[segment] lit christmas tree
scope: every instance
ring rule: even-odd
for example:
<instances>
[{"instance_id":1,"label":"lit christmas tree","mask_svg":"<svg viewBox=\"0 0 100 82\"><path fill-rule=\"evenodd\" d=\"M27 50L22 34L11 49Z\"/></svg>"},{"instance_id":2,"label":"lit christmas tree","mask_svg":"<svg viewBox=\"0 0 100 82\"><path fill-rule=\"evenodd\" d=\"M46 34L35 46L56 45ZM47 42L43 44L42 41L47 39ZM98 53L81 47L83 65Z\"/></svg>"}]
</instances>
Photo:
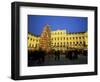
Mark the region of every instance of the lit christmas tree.
<instances>
[{"instance_id":1,"label":"lit christmas tree","mask_svg":"<svg viewBox=\"0 0 100 82\"><path fill-rule=\"evenodd\" d=\"M50 27L51 26L47 25L43 28L43 30L40 37L40 47L41 49L47 51L45 52L49 52L51 49L51 34Z\"/></svg>"}]
</instances>

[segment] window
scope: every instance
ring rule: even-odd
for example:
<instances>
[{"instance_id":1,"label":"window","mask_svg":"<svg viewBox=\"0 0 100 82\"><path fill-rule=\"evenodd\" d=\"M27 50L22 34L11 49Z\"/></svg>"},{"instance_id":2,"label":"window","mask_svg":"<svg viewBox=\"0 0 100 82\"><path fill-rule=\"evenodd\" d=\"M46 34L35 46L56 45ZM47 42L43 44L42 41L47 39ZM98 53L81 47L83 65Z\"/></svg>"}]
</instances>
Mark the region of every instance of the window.
<instances>
[{"instance_id":1,"label":"window","mask_svg":"<svg viewBox=\"0 0 100 82\"><path fill-rule=\"evenodd\" d=\"M65 46L66 45L65 41L63 45Z\"/></svg>"},{"instance_id":2,"label":"window","mask_svg":"<svg viewBox=\"0 0 100 82\"><path fill-rule=\"evenodd\" d=\"M29 44L29 47L31 47L31 44Z\"/></svg>"},{"instance_id":3,"label":"window","mask_svg":"<svg viewBox=\"0 0 100 82\"><path fill-rule=\"evenodd\" d=\"M81 37L78 38L81 39Z\"/></svg>"},{"instance_id":4,"label":"window","mask_svg":"<svg viewBox=\"0 0 100 82\"><path fill-rule=\"evenodd\" d=\"M82 44L82 42L79 43Z\"/></svg>"},{"instance_id":5,"label":"window","mask_svg":"<svg viewBox=\"0 0 100 82\"><path fill-rule=\"evenodd\" d=\"M69 44L68 41L67 44Z\"/></svg>"},{"instance_id":6,"label":"window","mask_svg":"<svg viewBox=\"0 0 100 82\"><path fill-rule=\"evenodd\" d=\"M59 43L56 44L59 45Z\"/></svg>"},{"instance_id":7,"label":"window","mask_svg":"<svg viewBox=\"0 0 100 82\"><path fill-rule=\"evenodd\" d=\"M56 46L56 43L55 44Z\"/></svg>"},{"instance_id":8,"label":"window","mask_svg":"<svg viewBox=\"0 0 100 82\"><path fill-rule=\"evenodd\" d=\"M31 46L34 47L34 44Z\"/></svg>"}]
</instances>

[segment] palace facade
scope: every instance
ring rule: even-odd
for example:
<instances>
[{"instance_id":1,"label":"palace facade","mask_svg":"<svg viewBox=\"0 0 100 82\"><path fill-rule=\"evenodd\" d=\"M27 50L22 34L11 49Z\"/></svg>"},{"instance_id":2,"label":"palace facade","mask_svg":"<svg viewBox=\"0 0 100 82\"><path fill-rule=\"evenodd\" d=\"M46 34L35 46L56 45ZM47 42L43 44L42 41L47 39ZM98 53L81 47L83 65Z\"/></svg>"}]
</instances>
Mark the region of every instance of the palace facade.
<instances>
[{"instance_id":1,"label":"palace facade","mask_svg":"<svg viewBox=\"0 0 100 82\"><path fill-rule=\"evenodd\" d=\"M33 50L31 51L38 50L40 48L41 48L48 51L49 50L51 49L56 50L63 50L61 51L76 49L87 49L88 45L88 34L87 32L83 32L71 33L67 32L67 30L60 30L60 29L53 31L51 31L49 25L46 25L43 30L40 36L36 36L30 33L28 33L28 50Z\"/></svg>"},{"instance_id":2,"label":"palace facade","mask_svg":"<svg viewBox=\"0 0 100 82\"><path fill-rule=\"evenodd\" d=\"M27 41L28 45L28 50L33 50L31 51L38 50L39 49L40 37L32 34L30 33L28 33L28 43Z\"/></svg>"}]
</instances>

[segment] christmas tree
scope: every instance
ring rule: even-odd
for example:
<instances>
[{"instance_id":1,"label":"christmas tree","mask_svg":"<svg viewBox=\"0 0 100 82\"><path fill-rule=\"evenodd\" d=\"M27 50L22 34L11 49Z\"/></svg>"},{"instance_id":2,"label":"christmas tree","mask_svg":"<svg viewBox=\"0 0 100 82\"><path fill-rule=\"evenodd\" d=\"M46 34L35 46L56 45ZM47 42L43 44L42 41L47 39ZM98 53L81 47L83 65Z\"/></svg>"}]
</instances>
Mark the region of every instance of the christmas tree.
<instances>
[{"instance_id":1,"label":"christmas tree","mask_svg":"<svg viewBox=\"0 0 100 82\"><path fill-rule=\"evenodd\" d=\"M40 37L40 47L41 49L47 51L45 52L49 52L51 49L51 37L50 26L47 24L43 29L43 30Z\"/></svg>"}]
</instances>

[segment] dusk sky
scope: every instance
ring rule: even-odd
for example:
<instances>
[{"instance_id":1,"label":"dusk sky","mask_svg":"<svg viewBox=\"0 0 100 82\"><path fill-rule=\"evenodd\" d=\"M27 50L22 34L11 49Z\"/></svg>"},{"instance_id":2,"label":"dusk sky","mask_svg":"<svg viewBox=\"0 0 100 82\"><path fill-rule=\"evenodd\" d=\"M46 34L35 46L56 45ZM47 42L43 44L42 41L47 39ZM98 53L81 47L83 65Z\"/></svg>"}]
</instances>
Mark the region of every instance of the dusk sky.
<instances>
[{"instance_id":1,"label":"dusk sky","mask_svg":"<svg viewBox=\"0 0 100 82\"><path fill-rule=\"evenodd\" d=\"M65 29L69 32L86 32L87 30L88 22L88 18L86 17L76 17L62 16L53 16L39 15L28 15L28 32L29 32L36 35L40 35L45 25L47 24L52 28L49 28L53 31L54 30L62 29L61 30Z\"/></svg>"}]
</instances>

